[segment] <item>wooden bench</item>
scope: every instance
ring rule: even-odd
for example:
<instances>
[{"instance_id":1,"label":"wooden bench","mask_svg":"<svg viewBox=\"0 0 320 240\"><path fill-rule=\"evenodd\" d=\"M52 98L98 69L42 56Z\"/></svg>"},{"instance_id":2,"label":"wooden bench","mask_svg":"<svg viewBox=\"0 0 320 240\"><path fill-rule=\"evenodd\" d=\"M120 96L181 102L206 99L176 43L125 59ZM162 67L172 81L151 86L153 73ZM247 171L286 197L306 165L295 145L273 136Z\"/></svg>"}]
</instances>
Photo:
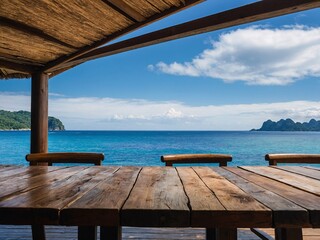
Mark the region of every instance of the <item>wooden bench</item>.
<instances>
[{"instance_id":1,"label":"wooden bench","mask_svg":"<svg viewBox=\"0 0 320 240\"><path fill-rule=\"evenodd\" d=\"M316 164L320 164L320 154L294 154L290 153L292 154L266 154L265 156L265 160L268 161L269 161L269 165L273 165L276 166L278 162L279 163L301 163Z\"/></svg>"},{"instance_id":2,"label":"wooden bench","mask_svg":"<svg viewBox=\"0 0 320 240\"><path fill-rule=\"evenodd\" d=\"M198 163L219 163L219 166L227 166L227 162L231 162L232 160L232 155L226 154L177 154L173 155L165 155L161 156L161 161L165 163L166 166L173 166L173 164L179 164Z\"/></svg>"},{"instance_id":3,"label":"wooden bench","mask_svg":"<svg viewBox=\"0 0 320 240\"><path fill-rule=\"evenodd\" d=\"M58 153L34 153L26 155L26 160L29 161L30 166L39 165L41 165L41 163L47 163L50 167L54 163L78 163L82 164L87 163L97 165L101 165L103 160L104 160L104 154L102 153L87 153L65 152L60 152Z\"/></svg>"}]
</instances>

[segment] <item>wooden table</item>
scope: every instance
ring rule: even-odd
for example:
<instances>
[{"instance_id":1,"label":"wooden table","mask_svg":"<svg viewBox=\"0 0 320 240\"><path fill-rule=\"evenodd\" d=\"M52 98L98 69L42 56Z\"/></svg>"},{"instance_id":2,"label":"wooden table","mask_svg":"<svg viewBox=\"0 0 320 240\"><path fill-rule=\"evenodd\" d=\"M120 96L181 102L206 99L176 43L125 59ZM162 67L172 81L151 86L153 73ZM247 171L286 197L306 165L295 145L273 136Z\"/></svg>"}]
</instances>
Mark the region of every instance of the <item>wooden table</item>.
<instances>
[{"instance_id":1,"label":"wooden table","mask_svg":"<svg viewBox=\"0 0 320 240\"><path fill-rule=\"evenodd\" d=\"M202 227L215 230L216 235L211 239L236 239L236 228L245 227L258 228L266 228L273 227L284 233L289 233L287 239L299 239L300 229L304 227L320 228L320 168L302 167L252 167L147 167L42 167L0 166L0 224L55 225L69 225L80 226L80 238L87 238L94 226L102 226L101 231L102 238L118 239L121 235L121 226L150 227Z\"/></svg>"}]
</instances>

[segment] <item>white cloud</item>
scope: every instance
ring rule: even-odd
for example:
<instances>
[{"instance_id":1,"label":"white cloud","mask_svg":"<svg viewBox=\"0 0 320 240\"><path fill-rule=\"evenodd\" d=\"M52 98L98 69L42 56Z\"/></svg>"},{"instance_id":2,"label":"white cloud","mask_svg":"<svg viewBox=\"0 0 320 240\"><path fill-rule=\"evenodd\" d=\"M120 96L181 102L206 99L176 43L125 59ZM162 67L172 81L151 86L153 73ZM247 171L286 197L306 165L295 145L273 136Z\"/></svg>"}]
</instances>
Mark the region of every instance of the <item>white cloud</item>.
<instances>
[{"instance_id":1,"label":"white cloud","mask_svg":"<svg viewBox=\"0 0 320 240\"><path fill-rule=\"evenodd\" d=\"M286 26L281 29L267 29L263 27L254 26L229 32L220 36L218 41L212 41L212 48L205 50L189 62L179 63L175 62L168 64L160 61L157 65L148 65L148 70L158 70L168 74L197 77L202 76L217 79L221 79L225 82L230 83L236 81L242 81L250 85L286 85L293 82L308 76L320 76L320 28L308 28L304 26Z\"/></svg>"},{"instance_id":2,"label":"white cloud","mask_svg":"<svg viewBox=\"0 0 320 240\"><path fill-rule=\"evenodd\" d=\"M31 107L31 100L30 96L24 94L20 94L7 92L0 92L0 109L3 110L12 111L16 111L23 110L30 111Z\"/></svg>"},{"instance_id":3,"label":"white cloud","mask_svg":"<svg viewBox=\"0 0 320 240\"><path fill-rule=\"evenodd\" d=\"M175 110L177 109L171 108L170 108L165 115L166 116L169 118L182 118L183 116L182 112L180 111Z\"/></svg>"},{"instance_id":4,"label":"white cloud","mask_svg":"<svg viewBox=\"0 0 320 240\"><path fill-rule=\"evenodd\" d=\"M320 119L320 102L300 101L274 103L256 104L247 104L225 105L190 106L179 102L160 102L137 99L90 98L63 98L55 97L49 99L49 115L61 118L67 129L98 130L207 130L247 130L253 128L259 128L266 119L278 120L282 118L291 118L296 121L307 121L313 118ZM13 111L30 109L30 97L25 95L2 93L0 91L0 109Z\"/></svg>"}]
</instances>

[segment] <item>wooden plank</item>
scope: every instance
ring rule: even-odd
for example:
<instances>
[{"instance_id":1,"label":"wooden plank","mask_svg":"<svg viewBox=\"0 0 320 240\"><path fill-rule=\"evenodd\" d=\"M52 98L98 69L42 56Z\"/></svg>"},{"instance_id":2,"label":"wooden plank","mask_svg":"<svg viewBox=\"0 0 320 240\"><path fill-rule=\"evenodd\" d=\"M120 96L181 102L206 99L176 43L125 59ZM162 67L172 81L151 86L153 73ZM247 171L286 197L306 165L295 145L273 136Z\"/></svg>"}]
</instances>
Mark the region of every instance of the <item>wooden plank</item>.
<instances>
[{"instance_id":1,"label":"wooden plank","mask_svg":"<svg viewBox=\"0 0 320 240\"><path fill-rule=\"evenodd\" d=\"M317 195L320 196L320 185L318 180L299 175L293 173L270 167L253 167L247 166L249 167L240 167L244 169L267 177L287 184L292 186Z\"/></svg>"},{"instance_id":2,"label":"wooden plank","mask_svg":"<svg viewBox=\"0 0 320 240\"><path fill-rule=\"evenodd\" d=\"M270 0L266 1L260 1L223 12L215 14L177 25L139 36L96 49L75 59L68 59L74 61L69 61L64 64L53 66L56 68L50 69L55 71L60 69L77 65L87 61L123 52L164 42L203 33L243 24L274 17L318 7L320 6L320 2L317 0Z\"/></svg>"},{"instance_id":3,"label":"wooden plank","mask_svg":"<svg viewBox=\"0 0 320 240\"><path fill-rule=\"evenodd\" d=\"M276 168L291 172L295 173L308 177L313 178L319 180L320 180L320 172L314 169L310 169L302 167L294 166L287 166L283 167L277 166L279 167L274 167Z\"/></svg>"},{"instance_id":4,"label":"wooden plank","mask_svg":"<svg viewBox=\"0 0 320 240\"><path fill-rule=\"evenodd\" d=\"M13 166L0 168L0 181L3 180L8 180L6 179L12 175L18 174L25 171L26 168L22 166L20 166L16 165L18 166Z\"/></svg>"},{"instance_id":5,"label":"wooden plank","mask_svg":"<svg viewBox=\"0 0 320 240\"><path fill-rule=\"evenodd\" d=\"M251 196L272 210L273 220L273 227L289 227L306 226L310 226L309 221L309 215L307 210L276 194L257 185L253 182L246 180L231 172L224 168L218 168L214 170L227 179L231 182L235 184Z\"/></svg>"},{"instance_id":6,"label":"wooden plank","mask_svg":"<svg viewBox=\"0 0 320 240\"><path fill-rule=\"evenodd\" d=\"M312 166L313 167L309 166L304 166L305 168L312 169L319 171L320 171L320 167L316 167Z\"/></svg>"},{"instance_id":7,"label":"wooden plank","mask_svg":"<svg viewBox=\"0 0 320 240\"><path fill-rule=\"evenodd\" d=\"M304 208L308 210L311 224L315 227L320 227L320 207L319 203L320 201L320 197L296 188L292 186L283 183L266 177L260 176L252 172L250 172L240 168L225 168L228 170L251 182L253 182L257 185L261 186L263 188L275 193Z\"/></svg>"},{"instance_id":8,"label":"wooden plank","mask_svg":"<svg viewBox=\"0 0 320 240\"><path fill-rule=\"evenodd\" d=\"M113 171L117 168L109 168L105 170L101 167L82 168L76 167L72 167L72 168L59 171L53 172L26 180L25 187L10 197L0 202L0 223L15 224L57 224L60 210L65 206L79 197L99 182L95 180L96 174L102 171L101 178L110 171ZM17 183L10 187L12 188L17 187Z\"/></svg>"},{"instance_id":9,"label":"wooden plank","mask_svg":"<svg viewBox=\"0 0 320 240\"><path fill-rule=\"evenodd\" d=\"M221 219L226 220L228 214L223 214L227 211L225 209L214 194L202 181L192 168L178 167L180 168L176 168L180 178L183 184L184 189L188 197L191 210L191 227L204 227L209 228L219 226Z\"/></svg>"},{"instance_id":10,"label":"wooden plank","mask_svg":"<svg viewBox=\"0 0 320 240\"><path fill-rule=\"evenodd\" d=\"M40 187L46 185L50 184L54 181L68 177L73 174L80 170L84 170L84 167L61 168L61 169L54 171L48 171L45 169L54 169L56 168L41 167L42 173L38 175L34 173L38 172L38 167L31 167L27 174L20 178L19 177L11 179L7 179L6 181L1 182L0 187L0 200L2 201L12 196L25 192L29 191L32 189Z\"/></svg>"},{"instance_id":11,"label":"wooden plank","mask_svg":"<svg viewBox=\"0 0 320 240\"><path fill-rule=\"evenodd\" d=\"M186 227L190 226L190 215L188 204L188 200L179 177L174 167L144 167L139 175L136 183L130 194L128 199L122 209L121 214L121 225L128 226L160 227Z\"/></svg>"},{"instance_id":12,"label":"wooden plank","mask_svg":"<svg viewBox=\"0 0 320 240\"><path fill-rule=\"evenodd\" d=\"M81 225L117 226L120 224L120 210L128 196L134 184L140 169L137 167L122 167L117 171L107 176L105 175L102 181L92 189L71 204L62 209L61 214L61 224L66 225Z\"/></svg>"},{"instance_id":13,"label":"wooden plank","mask_svg":"<svg viewBox=\"0 0 320 240\"><path fill-rule=\"evenodd\" d=\"M227 212L225 214L229 214L229 217L219 224L225 228L252 227L268 227L272 226L272 214L271 210L260 203L237 186L226 179L217 173L214 168L204 167L193 167L195 171L206 185L216 196L222 205L226 208Z\"/></svg>"},{"instance_id":14,"label":"wooden plank","mask_svg":"<svg viewBox=\"0 0 320 240\"><path fill-rule=\"evenodd\" d=\"M0 182L6 181L9 180L14 181L18 181L23 179L27 179L31 177L35 177L35 176L58 170L65 168L66 167L59 167L61 168L56 167L52 167L48 168L47 166L43 166L33 167L34 166L28 167L23 167L19 166L18 168L11 169L0 173Z\"/></svg>"}]
</instances>

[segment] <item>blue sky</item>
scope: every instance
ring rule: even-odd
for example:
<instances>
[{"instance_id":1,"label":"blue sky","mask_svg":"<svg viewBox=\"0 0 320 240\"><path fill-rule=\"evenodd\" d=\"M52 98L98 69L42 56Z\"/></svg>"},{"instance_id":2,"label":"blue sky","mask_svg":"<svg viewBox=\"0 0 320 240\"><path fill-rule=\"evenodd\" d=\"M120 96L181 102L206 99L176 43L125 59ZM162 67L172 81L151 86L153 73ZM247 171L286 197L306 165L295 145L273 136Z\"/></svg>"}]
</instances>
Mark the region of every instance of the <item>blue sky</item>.
<instances>
[{"instance_id":1,"label":"blue sky","mask_svg":"<svg viewBox=\"0 0 320 240\"><path fill-rule=\"evenodd\" d=\"M122 130L244 130L260 127L263 121L269 119L291 118L296 121L307 121L312 118L320 119L320 35L319 8L298 13L172 41L88 62L51 79L49 83L50 98L49 103L49 114L61 118L67 129ZM209 0L121 38L124 39L187 21L246 4L255 1L213 1ZM11 110L30 110L30 80L0 81L0 109Z\"/></svg>"}]
</instances>

